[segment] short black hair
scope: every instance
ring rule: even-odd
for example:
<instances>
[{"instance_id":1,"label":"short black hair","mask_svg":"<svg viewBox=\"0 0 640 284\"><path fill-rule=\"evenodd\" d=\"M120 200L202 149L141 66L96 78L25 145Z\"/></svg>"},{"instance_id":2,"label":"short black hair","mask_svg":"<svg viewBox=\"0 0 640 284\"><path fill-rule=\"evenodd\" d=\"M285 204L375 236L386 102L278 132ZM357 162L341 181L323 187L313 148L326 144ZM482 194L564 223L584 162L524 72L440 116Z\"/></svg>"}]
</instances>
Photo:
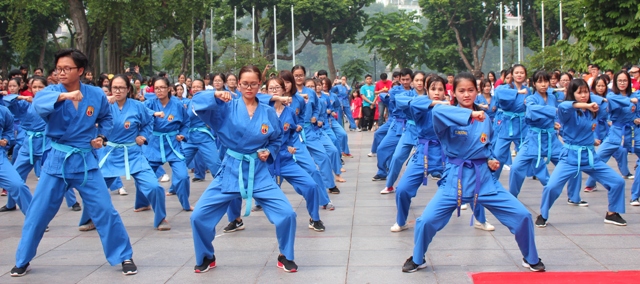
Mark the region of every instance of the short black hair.
<instances>
[{"instance_id":1,"label":"short black hair","mask_svg":"<svg viewBox=\"0 0 640 284\"><path fill-rule=\"evenodd\" d=\"M14 70L10 70L8 74L8 79L10 79L14 77L15 76L21 76L22 78L22 74L21 71L17 69L12 69Z\"/></svg>"},{"instance_id":2,"label":"short black hair","mask_svg":"<svg viewBox=\"0 0 640 284\"><path fill-rule=\"evenodd\" d=\"M575 72L573 73L577 72L574 70L576 69L570 68L566 71L569 72Z\"/></svg>"},{"instance_id":3,"label":"short black hair","mask_svg":"<svg viewBox=\"0 0 640 284\"><path fill-rule=\"evenodd\" d=\"M402 68L400 72L400 76L404 76L403 77L407 75L410 75L411 78L413 78L413 71L411 69L407 68Z\"/></svg>"},{"instance_id":4,"label":"short black hair","mask_svg":"<svg viewBox=\"0 0 640 284\"><path fill-rule=\"evenodd\" d=\"M39 68L34 69L34 73L35 72L39 70L44 73L44 72L43 68L37 67Z\"/></svg>"},{"instance_id":5,"label":"short black hair","mask_svg":"<svg viewBox=\"0 0 640 284\"><path fill-rule=\"evenodd\" d=\"M393 78L398 77L400 76L400 72L396 71L394 71L392 76Z\"/></svg>"},{"instance_id":6,"label":"short black hair","mask_svg":"<svg viewBox=\"0 0 640 284\"><path fill-rule=\"evenodd\" d=\"M600 69L599 65L595 64L592 64L592 68L595 68Z\"/></svg>"},{"instance_id":7,"label":"short black hair","mask_svg":"<svg viewBox=\"0 0 640 284\"><path fill-rule=\"evenodd\" d=\"M167 73L163 71L162 71L158 73L158 77L162 77L166 76Z\"/></svg>"},{"instance_id":8,"label":"short black hair","mask_svg":"<svg viewBox=\"0 0 640 284\"><path fill-rule=\"evenodd\" d=\"M59 51L55 54L55 62L54 60L56 67L60 58L67 57L71 57L71 58L76 66L76 68L83 68L83 74L86 69L88 65L88 59L85 54L80 51L81 50L70 48L66 49L63 49Z\"/></svg>"},{"instance_id":9,"label":"short black hair","mask_svg":"<svg viewBox=\"0 0 640 284\"><path fill-rule=\"evenodd\" d=\"M317 70L317 75L319 76L323 75L328 76L328 72L326 70L322 69L318 71Z\"/></svg>"},{"instance_id":10,"label":"short black hair","mask_svg":"<svg viewBox=\"0 0 640 284\"><path fill-rule=\"evenodd\" d=\"M28 70L29 66L27 65L21 65L19 69L22 70Z\"/></svg>"},{"instance_id":11,"label":"short black hair","mask_svg":"<svg viewBox=\"0 0 640 284\"><path fill-rule=\"evenodd\" d=\"M381 73L380 78L381 80L385 80L389 77L387 77L387 73Z\"/></svg>"},{"instance_id":12,"label":"short black hair","mask_svg":"<svg viewBox=\"0 0 640 284\"><path fill-rule=\"evenodd\" d=\"M372 78L372 75L368 74L366 74L365 76L365 80L367 78Z\"/></svg>"}]
</instances>

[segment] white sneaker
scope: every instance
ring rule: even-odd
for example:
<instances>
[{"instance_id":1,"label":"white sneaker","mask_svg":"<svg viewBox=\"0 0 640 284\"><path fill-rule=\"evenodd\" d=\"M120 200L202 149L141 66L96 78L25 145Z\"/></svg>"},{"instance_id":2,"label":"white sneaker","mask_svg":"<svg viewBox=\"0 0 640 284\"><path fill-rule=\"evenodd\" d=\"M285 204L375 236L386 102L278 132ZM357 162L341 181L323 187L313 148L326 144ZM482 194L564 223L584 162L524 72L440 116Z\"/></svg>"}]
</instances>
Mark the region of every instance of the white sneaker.
<instances>
[{"instance_id":1,"label":"white sneaker","mask_svg":"<svg viewBox=\"0 0 640 284\"><path fill-rule=\"evenodd\" d=\"M169 178L168 174L165 174L161 177L160 182L169 182L170 180L170 176Z\"/></svg>"},{"instance_id":2,"label":"white sneaker","mask_svg":"<svg viewBox=\"0 0 640 284\"><path fill-rule=\"evenodd\" d=\"M408 229L408 225L405 224L404 226L399 226L396 222L390 229L391 232L400 232L404 230L406 230Z\"/></svg>"},{"instance_id":3,"label":"white sneaker","mask_svg":"<svg viewBox=\"0 0 640 284\"><path fill-rule=\"evenodd\" d=\"M392 187L386 187L381 191L379 192L382 194L388 194L396 192L394 191L396 190Z\"/></svg>"},{"instance_id":4,"label":"white sneaker","mask_svg":"<svg viewBox=\"0 0 640 284\"><path fill-rule=\"evenodd\" d=\"M468 208L468 203L464 203L466 204L462 204L460 208L462 209L460 210L467 210Z\"/></svg>"},{"instance_id":5,"label":"white sneaker","mask_svg":"<svg viewBox=\"0 0 640 284\"><path fill-rule=\"evenodd\" d=\"M508 165L504 165L503 167L503 171L504 170L510 171L511 169L512 168Z\"/></svg>"},{"instance_id":6,"label":"white sneaker","mask_svg":"<svg viewBox=\"0 0 640 284\"><path fill-rule=\"evenodd\" d=\"M375 153L370 152L370 153L366 155L369 157L375 157L378 155Z\"/></svg>"},{"instance_id":7,"label":"white sneaker","mask_svg":"<svg viewBox=\"0 0 640 284\"><path fill-rule=\"evenodd\" d=\"M117 190L120 196L121 195L128 195L128 194L124 187L122 187Z\"/></svg>"},{"instance_id":8,"label":"white sneaker","mask_svg":"<svg viewBox=\"0 0 640 284\"><path fill-rule=\"evenodd\" d=\"M486 231L494 231L495 229L495 227L488 222L482 223L474 219L474 228Z\"/></svg>"},{"instance_id":9,"label":"white sneaker","mask_svg":"<svg viewBox=\"0 0 640 284\"><path fill-rule=\"evenodd\" d=\"M636 200L632 200L630 203L631 206L640 206L640 199L634 199Z\"/></svg>"}]
</instances>

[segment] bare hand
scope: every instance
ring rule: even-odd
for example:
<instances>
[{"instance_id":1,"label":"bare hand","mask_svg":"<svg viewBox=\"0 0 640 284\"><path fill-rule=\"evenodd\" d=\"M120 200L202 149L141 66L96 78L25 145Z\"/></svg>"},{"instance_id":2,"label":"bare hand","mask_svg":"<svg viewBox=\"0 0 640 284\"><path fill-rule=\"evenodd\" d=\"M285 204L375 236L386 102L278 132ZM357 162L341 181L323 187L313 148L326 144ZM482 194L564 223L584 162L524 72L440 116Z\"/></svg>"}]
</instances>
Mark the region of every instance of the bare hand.
<instances>
[{"instance_id":1,"label":"bare hand","mask_svg":"<svg viewBox=\"0 0 640 284\"><path fill-rule=\"evenodd\" d=\"M306 100L310 99L309 98L307 94L301 94L302 97Z\"/></svg>"},{"instance_id":2,"label":"bare hand","mask_svg":"<svg viewBox=\"0 0 640 284\"><path fill-rule=\"evenodd\" d=\"M99 137L92 140L91 141L91 146L96 149L99 149L103 147L104 143L103 139Z\"/></svg>"},{"instance_id":3,"label":"bare hand","mask_svg":"<svg viewBox=\"0 0 640 284\"><path fill-rule=\"evenodd\" d=\"M554 123L554 128L555 130L559 130L561 127L561 125L557 122Z\"/></svg>"},{"instance_id":4,"label":"bare hand","mask_svg":"<svg viewBox=\"0 0 640 284\"><path fill-rule=\"evenodd\" d=\"M165 117L165 115L163 111L159 111L161 112L154 112L154 116L156 117L163 118Z\"/></svg>"},{"instance_id":5,"label":"bare hand","mask_svg":"<svg viewBox=\"0 0 640 284\"><path fill-rule=\"evenodd\" d=\"M322 121L318 121L317 124L318 127L322 127L323 126L323 122Z\"/></svg>"},{"instance_id":6,"label":"bare hand","mask_svg":"<svg viewBox=\"0 0 640 284\"><path fill-rule=\"evenodd\" d=\"M565 88L557 88L555 89L554 90L554 91L559 92L564 92L565 90Z\"/></svg>"},{"instance_id":7,"label":"bare hand","mask_svg":"<svg viewBox=\"0 0 640 284\"><path fill-rule=\"evenodd\" d=\"M488 109L490 107L486 104L479 104L478 106L484 109Z\"/></svg>"},{"instance_id":8,"label":"bare hand","mask_svg":"<svg viewBox=\"0 0 640 284\"><path fill-rule=\"evenodd\" d=\"M630 99L631 103L635 103L634 104L638 103L638 99L636 98L632 98Z\"/></svg>"},{"instance_id":9,"label":"bare hand","mask_svg":"<svg viewBox=\"0 0 640 284\"><path fill-rule=\"evenodd\" d=\"M499 168L500 164L501 163L497 160L491 159L492 160L488 160L488 164L489 168L493 171L495 171Z\"/></svg>"},{"instance_id":10,"label":"bare hand","mask_svg":"<svg viewBox=\"0 0 640 284\"><path fill-rule=\"evenodd\" d=\"M296 148L291 146L287 146L289 147L287 148L289 153L293 155L296 153Z\"/></svg>"},{"instance_id":11,"label":"bare hand","mask_svg":"<svg viewBox=\"0 0 640 284\"><path fill-rule=\"evenodd\" d=\"M521 94L527 94L528 92L529 91L525 88L518 90L518 92L516 93Z\"/></svg>"},{"instance_id":12,"label":"bare hand","mask_svg":"<svg viewBox=\"0 0 640 284\"><path fill-rule=\"evenodd\" d=\"M270 154L270 152L268 151L263 151L258 153L258 157L261 161L266 162Z\"/></svg>"},{"instance_id":13,"label":"bare hand","mask_svg":"<svg viewBox=\"0 0 640 284\"><path fill-rule=\"evenodd\" d=\"M303 130L301 129L303 129L301 125L297 125L296 132L299 132Z\"/></svg>"},{"instance_id":14,"label":"bare hand","mask_svg":"<svg viewBox=\"0 0 640 284\"><path fill-rule=\"evenodd\" d=\"M331 110L327 109L326 113L327 111L327 114L331 114L332 113Z\"/></svg>"},{"instance_id":15,"label":"bare hand","mask_svg":"<svg viewBox=\"0 0 640 284\"><path fill-rule=\"evenodd\" d=\"M8 142L6 139L1 139L0 142L0 147L4 147L7 146Z\"/></svg>"},{"instance_id":16,"label":"bare hand","mask_svg":"<svg viewBox=\"0 0 640 284\"><path fill-rule=\"evenodd\" d=\"M216 91L214 94L215 97L225 102L229 102L232 98L230 93L226 91Z\"/></svg>"},{"instance_id":17,"label":"bare hand","mask_svg":"<svg viewBox=\"0 0 640 284\"><path fill-rule=\"evenodd\" d=\"M601 144L601 140L597 139L595 139L594 144L594 146L599 146Z\"/></svg>"},{"instance_id":18,"label":"bare hand","mask_svg":"<svg viewBox=\"0 0 640 284\"><path fill-rule=\"evenodd\" d=\"M310 120L311 123L316 123L316 118L314 117L313 116Z\"/></svg>"},{"instance_id":19,"label":"bare hand","mask_svg":"<svg viewBox=\"0 0 640 284\"><path fill-rule=\"evenodd\" d=\"M176 138L177 141L182 142L180 141L184 140L184 136L182 135L177 135Z\"/></svg>"},{"instance_id":20,"label":"bare hand","mask_svg":"<svg viewBox=\"0 0 640 284\"><path fill-rule=\"evenodd\" d=\"M143 136L137 136L135 140L137 145L141 146L146 142L146 138Z\"/></svg>"},{"instance_id":21,"label":"bare hand","mask_svg":"<svg viewBox=\"0 0 640 284\"><path fill-rule=\"evenodd\" d=\"M476 120L482 122L485 120L485 115L484 111L473 111L471 115L471 118Z\"/></svg>"},{"instance_id":22,"label":"bare hand","mask_svg":"<svg viewBox=\"0 0 640 284\"><path fill-rule=\"evenodd\" d=\"M78 90L62 94L64 98L64 99L74 101L80 101L84 98L83 97L82 93Z\"/></svg>"},{"instance_id":23,"label":"bare hand","mask_svg":"<svg viewBox=\"0 0 640 284\"><path fill-rule=\"evenodd\" d=\"M117 100L115 96L108 96L107 99L109 104L112 104L116 102Z\"/></svg>"},{"instance_id":24,"label":"bare hand","mask_svg":"<svg viewBox=\"0 0 640 284\"><path fill-rule=\"evenodd\" d=\"M33 97L27 96L18 96L17 99L20 99L26 101L30 103L33 101Z\"/></svg>"},{"instance_id":25,"label":"bare hand","mask_svg":"<svg viewBox=\"0 0 640 284\"><path fill-rule=\"evenodd\" d=\"M639 125L640 125L640 118L635 118L637 119L634 119L633 123L634 121L634 124Z\"/></svg>"},{"instance_id":26,"label":"bare hand","mask_svg":"<svg viewBox=\"0 0 640 284\"><path fill-rule=\"evenodd\" d=\"M590 103L589 105L588 103L588 107L587 109L593 112L598 112L599 108L598 104L596 103Z\"/></svg>"}]
</instances>

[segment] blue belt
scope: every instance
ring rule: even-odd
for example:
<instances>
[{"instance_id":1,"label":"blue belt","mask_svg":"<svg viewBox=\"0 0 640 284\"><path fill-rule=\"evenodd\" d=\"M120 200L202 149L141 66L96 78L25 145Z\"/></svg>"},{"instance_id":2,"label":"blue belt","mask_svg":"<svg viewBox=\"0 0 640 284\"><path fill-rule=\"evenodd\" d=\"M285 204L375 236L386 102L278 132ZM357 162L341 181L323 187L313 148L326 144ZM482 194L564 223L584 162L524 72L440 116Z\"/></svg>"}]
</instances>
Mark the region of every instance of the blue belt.
<instances>
[{"instance_id":1,"label":"blue belt","mask_svg":"<svg viewBox=\"0 0 640 284\"><path fill-rule=\"evenodd\" d=\"M191 128L190 127L189 132L193 132L196 131L204 133L211 137L215 142L216 139L211 132L208 127L197 127L195 128Z\"/></svg>"},{"instance_id":2,"label":"blue belt","mask_svg":"<svg viewBox=\"0 0 640 284\"><path fill-rule=\"evenodd\" d=\"M411 120L407 119L406 121L406 125L411 125L415 126L416 124L417 123L413 120Z\"/></svg>"},{"instance_id":3,"label":"blue belt","mask_svg":"<svg viewBox=\"0 0 640 284\"><path fill-rule=\"evenodd\" d=\"M439 145L440 141L436 139L432 140L420 138L418 141L418 145L419 144L425 145L423 147L422 159L424 164L423 169L423 185L427 185L428 179L428 154L429 144L431 143L435 145Z\"/></svg>"},{"instance_id":4,"label":"blue belt","mask_svg":"<svg viewBox=\"0 0 640 284\"><path fill-rule=\"evenodd\" d=\"M631 151L629 152L634 153L635 153L634 148L635 150L635 131L636 125L632 122L630 123L612 123L613 126L620 127L622 128L622 140L624 140L625 134L625 128L628 127L630 128L631 132Z\"/></svg>"},{"instance_id":5,"label":"blue belt","mask_svg":"<svg viewBox=\"0 0 640 284\"><path fill-rule=\"evenodd\" d=\"M25 131L28 136L29 152L30 164L32 165L34 164L33 157L33 138L36 137L43 137L42 142L42 150L43 152L46 146L46 140L44 137L44 132L37 132L26 130Z\"/></svg>"},{"instance_id":6,"label":"blue belt","mask_svg":"<svg viewBox=\"0 0 640 284\"><path fill-rule=\"evenodd\" d=\"M111 152L117 148L124 148L124 160L125 168L126 180L130 180L131 178L130 167L128 155L128 147L134 146L137 145L135 142L123 144L120 144L112 142L107 142L107 146L113 147L107 153L104 157L103 157L99 163L99 167L102 168L103 165L106 161Z\"/></svg>"},{"instance_id":7,"label":"blue belt","mask_svg":"<svg viewBox=\"0 0 640 284\"><path fill-rule=\"evenodd\" d=\"M474 205L472 209L476 208L476 206L480 188L481 188L481 178L479 166L487 164L487 159L477 159L465 160L458 158L448 157L448 161L453 164L458 166L457 195L457 215L459 218L462 202L462 179L463 167L474 168L475 170L476 179L474 193ZM471 225L473 224L473 210L472 210L472 214Z\"/></svg>"},{"instance_id":8,"label":"blue belt","mask_svg":"<svg viewBox=\"0 0 640 284\"><path fill-rule=\"evenodd\" d=\"M520 120L520 124L522 127L523 121L524 116L525 118L525 112L515 112L503 111L503 116L505 116L509 117L508 126L509 124L509 135L510 137L513 136L513 125L512 120L515 118L519 118ZM520 135L521 141L522 143L522 131L520 131Z\"/></svg>"},{"instance_id":9,"label":"blue belt","mask_svg":"<svg viewBox=\"0 0 640 284\"><path fill-rule=\"evenodd\" d=\"M231 157L236 159L240 161L238 170L239 190L242 198L246 200L246 204L245 213L243 217L249 216L251 211L251 205L253 193L254 186L255 166L255 161L257 158L257 153L247 154L243 154L229 149L225 152ZM248 160L249 164L249 169L248 184L247 188L244 187L243 176L243 162Z\"/></svg>"},{"instance_id":10,"label":"blue belt","mask_svg":"<svg viewBox=\"0 0 640 284\"><path fill-rule=\"evenodd\" d=\"M179 159L183 160L185 159L183 155L176 150L173 145L170 137L178 135L179 132L176 130L177 131L168 132L166 133L153 131L153 135L159 137L160 150L162 158L162 163L166 163L166 155L163 138L167 141L170 147L173 152Z\"/></svg>"},{"instance_id":11,"label":"blue belt","mask_svg":"<svg viewBox=\"0 0 640 284\"><path fill-rule=\"evenodd\" d=\"M546 129L535 127L530 127L530 130L537 133L538 152L536 167L537 168L541 159L541 145L542 133L546 133L547 135L548 141L547 152L547 159L545 163L546 164L548 164L551 158L552 148L552 137L554 133L555 135L555 129L553 128L544 128Z\"/></svg>"},{"instance_id":12,"label":"blue belt","mask_svg":"<svg viewBox=\"0 0 640 284\"><path fill-rule=\"evenodd\" d=\"M82 184L79 186L83 187L87 181L88 173L86 160L85 155L93 150L90 148L76 148L68 145L62 144L57 143L51 140L51 147L59 151L66 153L65 157L62 164L62 170L61 168L62 176L64 181L68 186L65 176L65 162L71 155L76 154L81 154L83 158L84 168L84 178Z\"/></svg>"},{"instance_id":13,"label":"blue belt","mask_svg":"<svg viewBox=\"0 0 640 284\"><path fill-rule=\"evenodd\" d=\"M581 155L583 150L587 150L588 152L589 166L594 169L594 160L593 153L595 150L594 146L586 146L572 145L566 143L562 146L570 150L573 150L578 152L577 156L578 158L578 168L576 176L577 178L581 171L580 172L581 160Z\"/></svg>"}]
</instances>

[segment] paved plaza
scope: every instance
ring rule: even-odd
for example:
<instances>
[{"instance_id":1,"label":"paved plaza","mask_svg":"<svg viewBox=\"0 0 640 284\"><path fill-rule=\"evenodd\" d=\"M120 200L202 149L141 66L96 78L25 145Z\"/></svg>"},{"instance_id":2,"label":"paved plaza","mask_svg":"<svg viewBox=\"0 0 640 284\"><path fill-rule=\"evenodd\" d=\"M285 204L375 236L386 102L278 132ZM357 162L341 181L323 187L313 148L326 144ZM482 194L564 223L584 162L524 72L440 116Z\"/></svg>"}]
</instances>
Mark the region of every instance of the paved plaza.
<instances>
[{"instance_id":1,"label":"paved plaza","mask_svg":"<svg viewBox=\"0 0 640 284\"><path fill-rule=\"evenodd\" d=\"M221 232L228 222L225 216L217 227L216 249L217 267L204 274L192 273L195 263L189 218L191 213L182 211L176 196L167 197L167 219L173 228L167 232L158 232L152 227L153 215L152 211L133 213L135 191L132 181L124 180L129 196L111 195L129 233L139 274L123 277L120 265L113 267L106 262L97 231L79 232L77 228L81 213L72 211L64 204L52 222L40 245L29 274L21 278L10 278L9 273L15 262L15 250L19 242L24 216L18 211L0 213L0 283L214 283L471 283L470 273L489 271L509 272L528 271L521 267L521 255L512 234L487 211L487 220L497 227L494 232L484 232L469 226L471 210L463 211L460 218L452 217L447 227L435 237L426 256L429 267L411 274L401 272L402 263L412 254L414 223L436 190L436 182L432 180L420 189L411 206L409 230L394 234L388 230L396 222L395 196L379 194L385 183L370 180L376 171L376 158L367 157L373 137L372 132L348 132L353 159L345 158L346 183L340 184L341 194L330 196L337 210L320 212L327 229L320 233L309 229L305 201L285 182L283 189L298 214L295 257L300 271L289 275L276 267L278 251L274 228L261 211L244 218L245 230L227 234ZM566 192L562 194L551 211L548 227L535 230L539 254L549 271L601 271L638 270L640 266L640 207L627 206L627 212L623 216L629 224L626 228L603 224L607 205L607 193L601 185L598 192L582 193L582 198L589 202L589 207L575 207L566 204ZM538 181L527 179L519 198L536 218L538 213L542 188ZM191 201L193 206L211 180L210 174L205 182L191 185ZM627 180L625 204L629 201L632 180ZM33 191L38 180L32 174L28 182ZM507 184L509 171L504 171L501 180L503 185ZM636 158L629 155L631 170ZM0 203L6 203L6 197L1 197ZM166 189L170 183L162 183Z\"/></svg>"}]
</instances>

